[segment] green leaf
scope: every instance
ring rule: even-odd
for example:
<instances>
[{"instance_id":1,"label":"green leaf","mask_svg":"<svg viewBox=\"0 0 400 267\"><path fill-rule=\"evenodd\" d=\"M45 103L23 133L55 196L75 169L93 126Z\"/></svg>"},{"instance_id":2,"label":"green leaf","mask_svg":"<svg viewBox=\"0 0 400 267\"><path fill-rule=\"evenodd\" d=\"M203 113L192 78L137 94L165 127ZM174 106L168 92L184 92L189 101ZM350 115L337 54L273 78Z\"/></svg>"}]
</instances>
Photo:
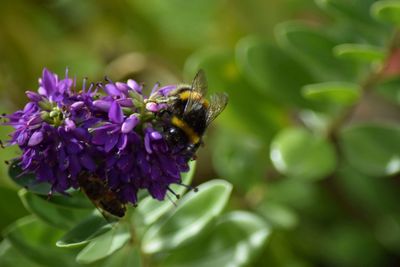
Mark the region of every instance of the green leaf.
<instances>
[{"instance_id":1,"label":"green leaf","mask_svg":"<svg viewBox=\"0 0 400 267\"><path fill-rule=\"evenodd\" d=\"M361 23L372 26L375 23L369 15L368 12L370 6L375 0L316 0L315 2L322 8L331 11L337 15L341 15L341 16L351 20L354 23Z\"/></svg>"},{"instance_id":2,"label":"green leaf","mask_svg":"<svg viewBox=\"0 0 400 267\"><path fill-rule=\"evenodd\" d=\"M369 13L370 7L376 0L316 0L315 2L322 8L333 15L336 23L332 28L336 28L336 32L348 40L364 40L370 43L381 43L382 39L386 38L390 31L371 17ZM349 35L345 37L344 35Z\"/></svg>"},{"instance_id":3,"label":"green leaf","mask_svg":"<svg viewBox=\"0 0 400 267\"><path fill-rule=\"evenodd\" d=\"M56 244L59 247L70 247L81 246L89 242L96 237L112 229L113 225L107 222L103 216L96 210L95 212L85 219L78 224L59 239Z\"/></svg>"},{"instance_id":4,"label":"green leaf","mask_svg":"<svg viewBox=\"0 0 400 267\"><path fill-rule=\"evenodd\" d=\"M210 145L213 149L212 154L213 165L220 177L229 177L229 181L233 183L234 187L242 192L248 190L261 181L269 164L265 159L268 158L268 152L267 145L260 140L251 136L246 136L245 139L243 134L232 131L229 129L223 128L218 131L215 136Z\"/></svg>"},{"instance_id":5,"label":"green leaf","mask_svg":"<svg viewBox=\"0 0 400 267\"><path fill-rule=\"evenodd\" d=\"M351 222L345 221L343 222L338 222L332 225L329 229L324 231L320 247L323 252L322 254L326 261L331 262L333 266L360 266L371 267L380 266L385 260L385 253L381 245L376 240L376 238L370 228L363 224L353 221ZM358 255L365 255L365 257L361 257Z\"/></svg>"},{"instance_id":6,"label":"green leaf","mask_svg":"<svg viewBox=\"0 0 400 267\"><path fill-rule=\"evenodd\" d=\"M27 258L43 266L51 266L49 267L58 266L77 266L73 259L73 254L76 253L72 250L64 250L55 246L56 241L61 236L62 232L53 228L49 227L40 221L33 217L25 217L18 220L5 231L5 237L17 250Z\"/></svg>"},{"instance_id":7,"label":"green leaf","mask_svg":"<svg viewBox=\"0 0 400 267\"><path fill-rule=\"evenodd\" d=\"M16 249L12 246L12 244L7 240L3 240L0 244L0 266L5 267L19 267L23 266L34 267L40 267L43 265L39 265L32 261L27 258Z\"/></svg>"},{"instance_id":8,"label":"green leaf","mask_svg":"<svg viewBox=\"0 0 400 267\"><path fill-rule=\"evenodd\" d=\"M246 37L238 42L236 50L236 58L239 67L247 77L249 82L257 88L263 93L273 97L285 104L291 104L306 105L300 94L300 88L304 85L313 81L310 74L307 70L283 50L273 45L253 37Z\"/></svg>"},{"instance_id":9,"label":"green leaf","mask_svg":"<svg viewBox=\"0 0 400 267\"><path fill-rule=\"evenodd\" d=\"M9 175L13 180L16 183L22 187L26 188L30 191L36 194L47 195L51 190L51 185L47 183L37 183L36 177L32 174L31 173L27 174L22 174L23 172L19 165L19 161L13 161L10 166L9 169Z\"/></svg>"},{"instance_id":10,"label":"green leaf","mask_svg":"<svg viewBox=\"0 0 400 267\"><path fill-rule=\"evenodd\" d=\"M176 267L185 266L201 267L216 266L251 266L251 263L255 256L257 256L267 240L270 234L269 226L259 217L251 213L242 211L235 211L222 216L209 234L203 236L200 240L173 252L163 261L163 266L172 266Z\"/></svg>"},{"instance_id":11,"label":"green leaf","mask_svg":"<svg viewBox=\"0 0 400 267\"><path fill-rule=\"evenodd\" d=\"M279 44L286 49L291 52L300 60L310 68L317 79L322 81L352 78L355 73L354 63L347 61L343 61L334 57L332 50L338 43L337 41L329 37L321 31L313 29L304 25L292 22L289 22L278 25L276 28L276 34Z\"/></svg>"},{"instance_id":12,"label":"green leaf","mask_svg":"<svg viewBox=\"0 0 400 267\"><path fill-rule=\"evenodd\" d=\"M323 134L327 131L330 126L332 120L333 120L332 116L337 115L332 112L328 112L324 111L319 112L314 110L303 110L299 112L299 117L304 125L306 126L306 128L310 129L314 132L319 134Z\"/></svg>"},{"instance_id":13,"label":"green leaf","mask_svg":"<svg viewBox=\"0 0 400 267\"><path fill-rule=\"evenodd\" d=\"M135 216L141 216L141 219L138 219L146 225L150 225L156 221L167 212L175 206L171 201L160 201L153 199L150 195L138 203L138 206L134 213ZM182 183L186 185L190 185L195 171L196 162L193 161L189 163L190 170L186 173L181 173ZM184 194L187 189L186 187L179 185L172 185L171 188L176 194L180 195Z\"/></svg>"},{"instance_id":14,"label":"green leaf","mask_svg":"<svg viewBox=\"0 0 400 267\"><path fill-rule=\"evenodd\" d=\"M22 188L18 193L24 205L27 209L38 217L38 218L51 225L57 227L64 229L69 229L72 227L83 218L84 218L90 214L90 210L83 210L73 209L67 208L53 204L43 198L28 191Z\"/></svg>"},{"instance_id":15,"label":"green leaf","mask_svg":"<svg viewBox=\"0 0 400 267\"><path fill-rule=\"evenodd\" d=\"M359 210L376 218L383 218L392 214L400 214L400 206L398 205L400 193L400 188L397 187L394 180L380 179L366 175L348 165L343 165L339 170L337 178L338 185L342 188L343 192L347 195L350 202L357 206Z\"/></svg>"},{"instance_id":16,"label":"green leaf","mask_svg":"<svg viewBox=\"0 0 400 267\"><path fill-rule=\"evenodd\" d=\"M360 90L359 85L351 83L341 82L328 82L324 83L313 84L307 85L302 88L302 93L305 98L312 100L320 101L324 103L330 103L347 105L351 105L359 99L360 95Z\"/></svg>"},{"instance_id":17,"label":"green leaf","mask_svg":"<svg viewBox=\"0 0 400 267\"><path fill-rule=\"evenodd\" d=\"M146 253L153 253L172 249L182 245L197 235L217 216L221 213L227 202L232 189L231 183L221 180L213 180L203 184L198 187L199 192L189 192L178 204L178 208L164 221L154 225L145 233L142 242L142 250Z\"/></svg>"},{"instance_id":18,"label":"green leaf","mask_svg":"<svg viewBox=\"0 0 400 267\"><path fill-rule=\"evenodd\" d=\"M374 3L371 8L371 14L377 19L381 21L386 22L400 26L400 2L396 0L385 0Z\"/></svg>"},{"instance_id":19,"label":"green leaf","mask_svg":"<svg viewBox=\"0 0 400 267\"><path fill-rule=\"evenodd\" d=\"M112 256L105 260L105 262L100 266L103 267L139 267L143 266L142 264L140 252L139 248L130 245L126 245L121 249L114 253Z\"/></svg>"},{"instance_id":20,"label":"green leaf","mask_svg":"<svg viewBox=\"0 0 400 267\"><path fill-rule=\"evenodd\" d=\"M265 200L257 209L266 219L274 228L288 229L292 229L297 226L299 219L296 213L289 208L281 204L275 203L269 200Z\"/></svg>"},{"instance_id":21,"label":"green leaf","mask_svg":"<svg viewBox=\"0 0 400 267\"><path fill-rule=\"evenodd\" d=\"M322 138L323 137L315 136L304 129L290 128L284 130L277 135L272 142L271 146L270 155L272 162L277 170L286 175L297 178L313 180L325 178L328 175L336 168L336 157L334 149L331 144Z\"/></svg>"},{"instance_id":22,"label":"green leaf","mask_svg":"<svg viewBox=\"0 0 400 267\"><path fill-rule=\"evenodd\" d=\"M124 246L131 238L129 227L126 223L120 223L115 225L112 229L104 234L99 236L94 239L78 254L76 259L78 263L85 264L91 263L107 257L111 255Z\"/></svg>"},{"instance_id":23,"label":"green leaf","mask_svg":"<svg viewBox=\"0 0 400 267\"><path fill-rule=\"evenodd\" d=\"M373 176L383 176L392 175L400 171L400 127L396 126L371 124L359 124L345 129L341 132L340 139L341 147L345 157L351 166L365 174Z\"/></svg>"},{"instance_id":24,"label":"green leaf","mask_svg":"<svg viewBox=\"0 0 400 267\"><path fill-rule=\"evenodd\" d=\"M51 197L48 201L56 205L57 205L68 208L79 209L93 209L93 203L89 200L85 194L78 190L73 190L75 191L68 192L68 195L55 195Z\"/></svg>"},{"instance_id":25,"label":"green leaf","mask_svg":"<svg viewBox=\"0 0 400 267\"><path fill-rule=\"evenodd\" d=\"M384 51L382 48L366 44L341 44L334 47L333 51L336 56L340 58L346 58L355 60L359 61L374 62L378 61L379 62L384 60L386 56Z\"/></svg>"}]
</instances>

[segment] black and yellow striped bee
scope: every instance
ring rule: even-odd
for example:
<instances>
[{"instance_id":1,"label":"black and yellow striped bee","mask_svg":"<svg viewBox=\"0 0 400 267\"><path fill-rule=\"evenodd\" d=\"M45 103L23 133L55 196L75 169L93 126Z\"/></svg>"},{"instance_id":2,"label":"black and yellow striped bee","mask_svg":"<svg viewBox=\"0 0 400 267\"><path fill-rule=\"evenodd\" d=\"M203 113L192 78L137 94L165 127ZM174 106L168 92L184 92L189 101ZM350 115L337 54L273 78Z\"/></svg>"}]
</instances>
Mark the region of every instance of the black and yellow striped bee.
<instances>
[{"instance_id":1,"label":"black and yellow striped bee","mask_svg":"<svg viewBox=\"0 0 400 267\"><path fill-rule=\"evenodd\" d=\"M206 129L215 118L223 111L227 104L228 100L227 94L223 93L213 94L209 100L205 98L208 86L204 71L200 70L196 75L191 85L180 85L168 95L170 102L166 111L169 115L170 122L164 131L167 142L176 147L183 147L188 153L192 157L202 143L202 138Z\"/></svg>"}]
</instances>

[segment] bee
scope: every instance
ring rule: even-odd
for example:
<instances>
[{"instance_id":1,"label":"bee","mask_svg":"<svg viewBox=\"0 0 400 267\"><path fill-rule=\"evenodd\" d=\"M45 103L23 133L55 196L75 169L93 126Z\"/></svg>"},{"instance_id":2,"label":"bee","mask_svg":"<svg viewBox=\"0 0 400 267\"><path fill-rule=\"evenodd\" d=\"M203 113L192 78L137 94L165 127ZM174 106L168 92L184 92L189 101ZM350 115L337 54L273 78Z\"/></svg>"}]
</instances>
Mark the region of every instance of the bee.
<instances>
[{"instance_id":1,"label":"bee","mask_svg":"<svg viewBox=\"0 0 400 267\"><path fill-rule=\"evenodd\" d=\"M169 122L164 129L165 138L173 147L182 147L192 158L202 142L202 138L207 128L210 124L224 109L228 102L228 97L226 93L219 93L211 95L210 100L205 98L208 87L207 80L204 71L200 70L196 75L191 85L180 85L167 96L170 100L166 113L168 114Z\"/></svg>"},{"instance_id":2,"label":"bee","mask_svg":"<svg viewBox=\"0 0 400 267\"><path fill-rule=\"evenodd\" d=\"M125 204L121 202L116 193L110 190L107 185L105 181L101 180L100 178L93 175L85 175L81 175L77 178L81 189L92 202L102 213L105 218L108 219L110 215L120 218L124 216L126 212L126 208Z\"/></svg>"}]
</instances>

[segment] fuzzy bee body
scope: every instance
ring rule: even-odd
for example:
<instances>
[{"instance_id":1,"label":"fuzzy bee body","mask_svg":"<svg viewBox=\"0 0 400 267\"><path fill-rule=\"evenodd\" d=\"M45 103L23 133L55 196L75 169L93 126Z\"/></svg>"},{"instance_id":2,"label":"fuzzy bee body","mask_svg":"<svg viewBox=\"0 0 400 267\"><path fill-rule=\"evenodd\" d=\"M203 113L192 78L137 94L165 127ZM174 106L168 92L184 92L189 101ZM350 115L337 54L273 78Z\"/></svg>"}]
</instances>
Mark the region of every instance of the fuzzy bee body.
<instances>
[{"instance_id":1,"label":"fuzzy bee body","mask_svg":"<svg viewBox=\"0 0 400 267\"><path fill-rule=\"evenodd\" d=\"M105 212L112 215L120 218L124 216L126 211L125 205L120 201L115 192L111 191L107 186L105 182L99 178L94 176L88 176L82 175L77 179L81 189L92 202L102 213Z\"/></svg>"},{"instance_id":2,"label":"fuzzy bee body","mask_svg":"<svg viewBox=\"0 0 400 267\"><path fill-rule=\"evenodd\" d=\"M202 138L208 126L223 110L227 104L228 98L226 94L216 94L212 95L210 100L206 99L205 96L207 92L207 81L204 73L201 69L195 77L191 86L187 85L178 86L176 90L172 91L169 96L172 100L167 111L169 115L169 124L165 131L167 141L177 147L184 147L192 157L193 156L202 142Z\"/></svg>"}]
</instances>

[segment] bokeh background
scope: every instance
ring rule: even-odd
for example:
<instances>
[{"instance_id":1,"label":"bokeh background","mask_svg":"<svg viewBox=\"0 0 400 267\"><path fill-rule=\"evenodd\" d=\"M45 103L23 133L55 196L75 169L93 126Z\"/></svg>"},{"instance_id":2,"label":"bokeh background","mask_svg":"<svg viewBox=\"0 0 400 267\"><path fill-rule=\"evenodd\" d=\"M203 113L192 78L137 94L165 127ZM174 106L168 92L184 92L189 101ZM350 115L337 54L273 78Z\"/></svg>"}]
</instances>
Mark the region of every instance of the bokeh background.
<instances>
[{"instance_id":1,"label":"bokeh background","mask_svg":"<svg viewBox=\"0 0 400 267\"><path fill-rule=\"evenodd\" d=\"M376 8L371 11L372 0L253 0L249 1L231 0L118 0L114 1L34 0L2 0L0 12L0 112L12 112L26 103L25 90L37 88L37 80L44 66L62 76L67 66L71 75L76 75L78 82L85 77L93 81L102 81L106 75L113 80L134 79L145 82L150 89L156 81L164 84L190 82L197 70L203 68L208 76L210 92L225 91L231 96L228 107L210 128L199 155L194 185L218 177L228 180L235 188L227 209L245 209L260 216L274 229L267 244L248 266L400 266L400 122L399 40L395 25L399 25L400 12L388 15ZM19 153L14 147L0 150L0 230L27 213L17 195L17 186L8 178L6 161ZM9 128L0 127L1 139L6 141ZM344 43L357 43L361 46L339 46ZM318 86L303 87L310 84Z\"/></svg>"}]
</instances>

